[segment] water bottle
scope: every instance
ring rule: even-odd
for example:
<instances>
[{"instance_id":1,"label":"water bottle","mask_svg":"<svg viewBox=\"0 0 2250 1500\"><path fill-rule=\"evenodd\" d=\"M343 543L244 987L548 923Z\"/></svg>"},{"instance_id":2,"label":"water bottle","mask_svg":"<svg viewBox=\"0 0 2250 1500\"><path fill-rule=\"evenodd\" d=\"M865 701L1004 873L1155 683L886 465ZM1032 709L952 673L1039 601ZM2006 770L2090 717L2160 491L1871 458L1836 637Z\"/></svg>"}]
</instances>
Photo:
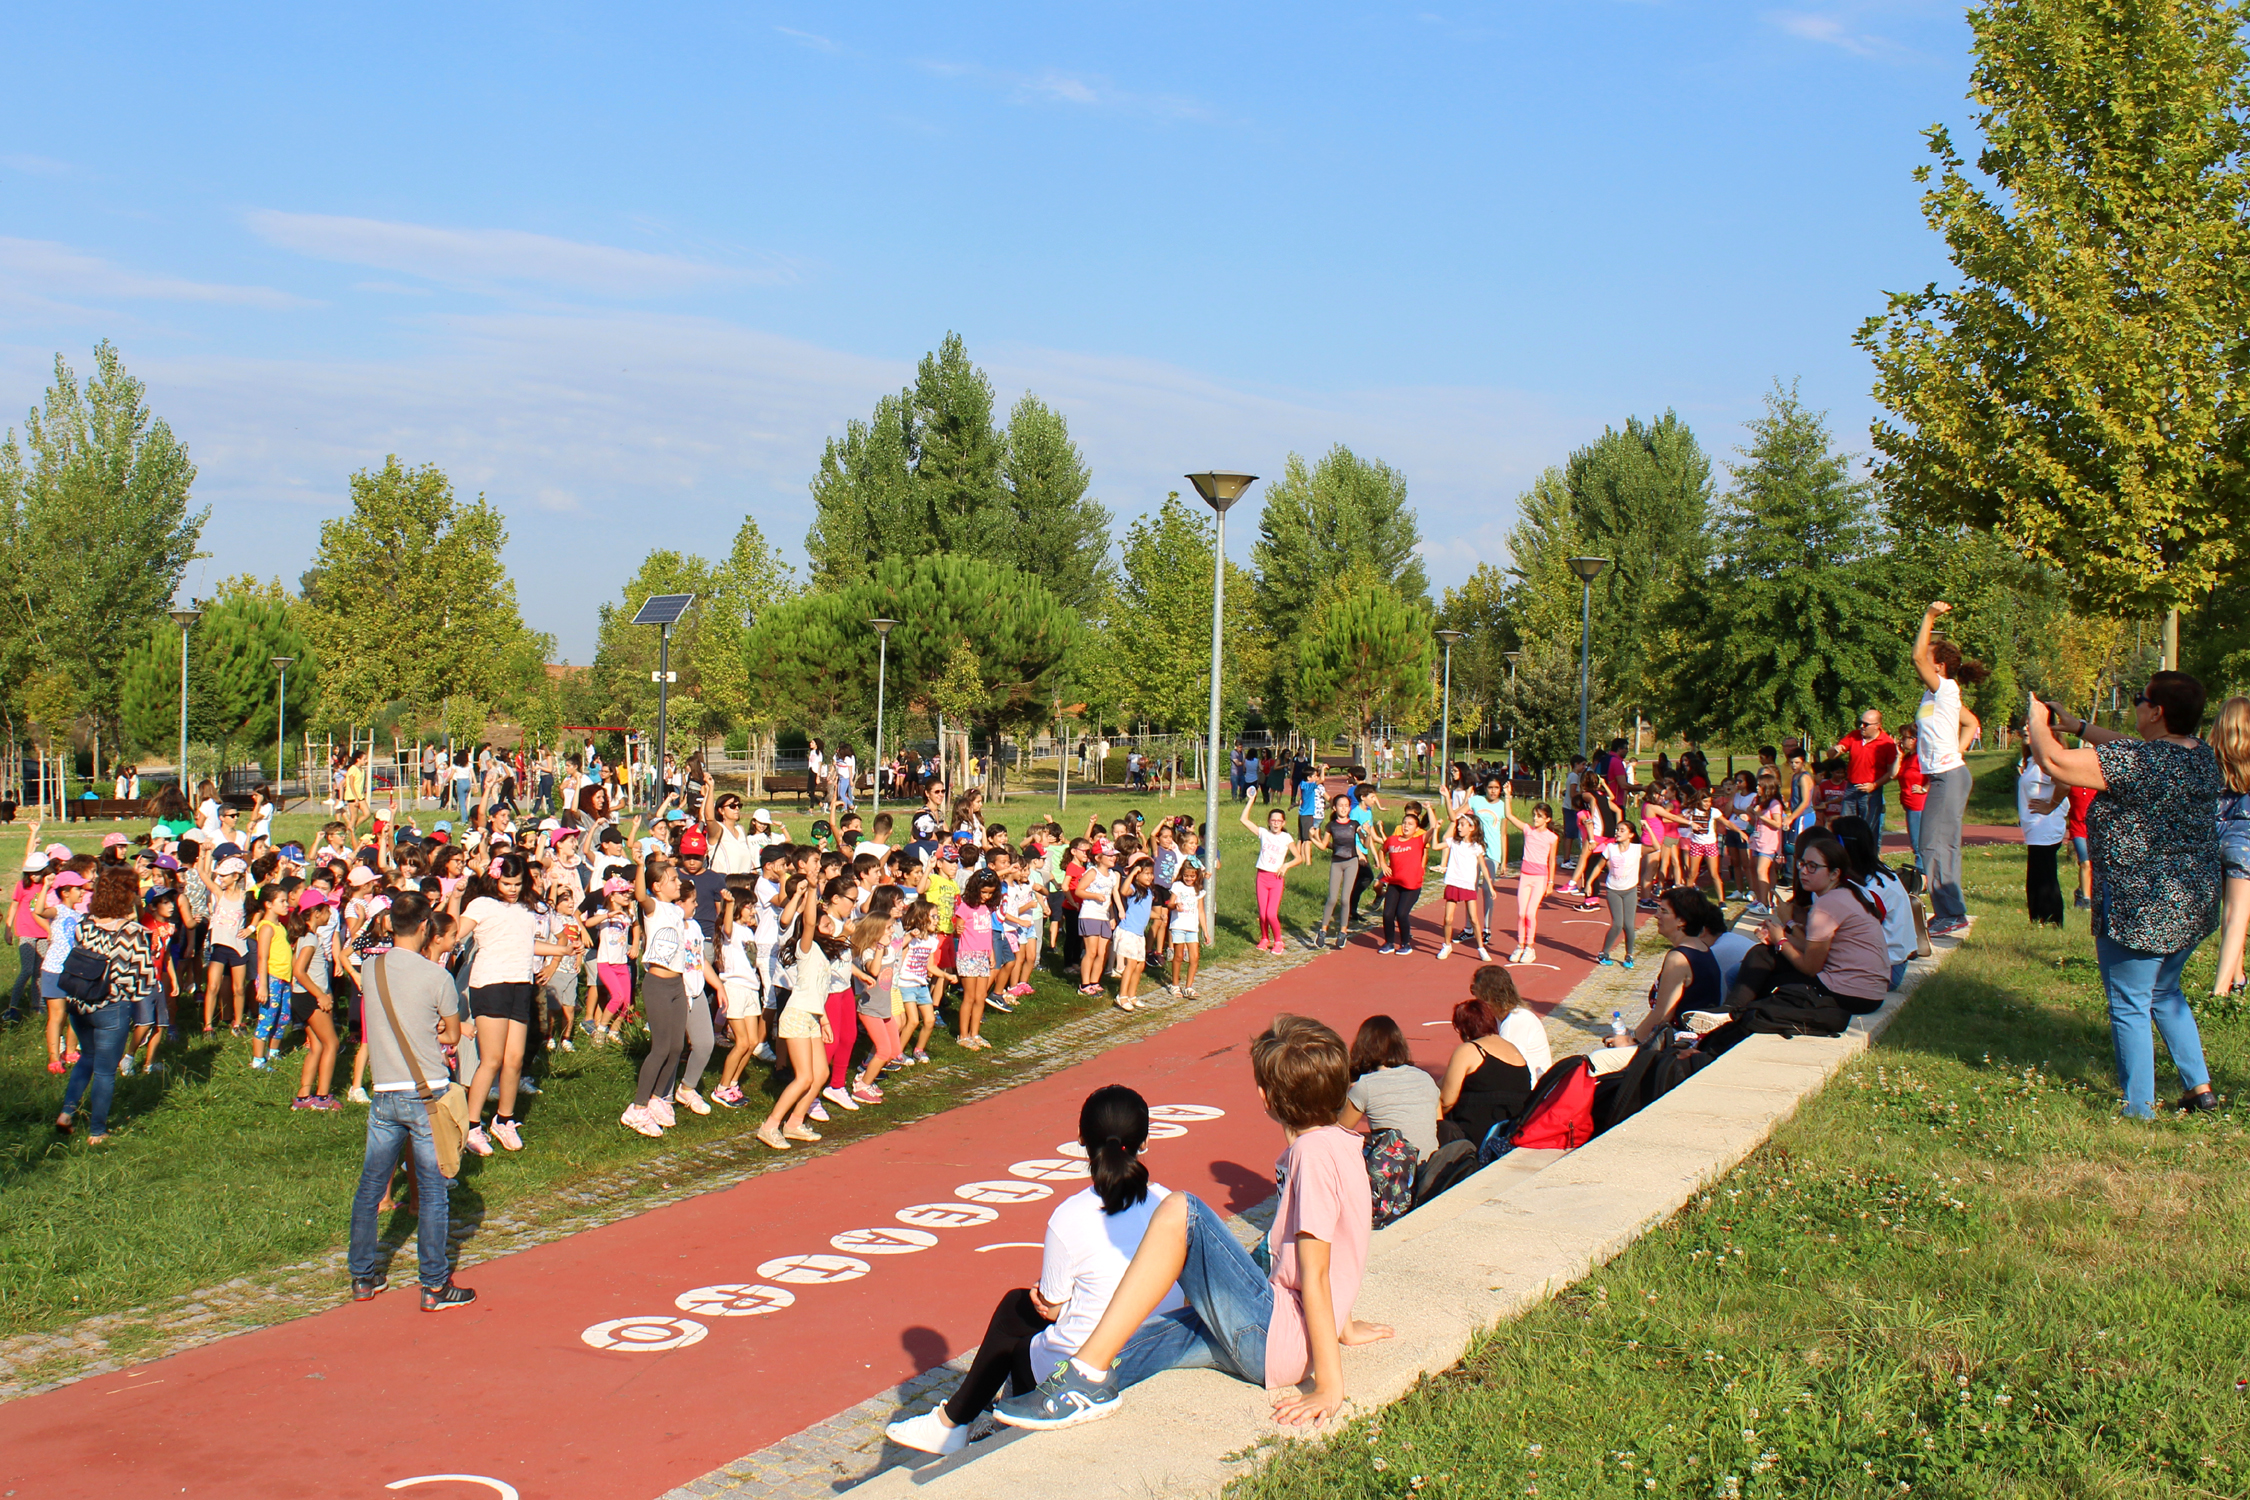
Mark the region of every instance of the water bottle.
<instances>
[{"instance_id":1,"label":"water bottle","mask_svg":"<svg viewBox=\"0 0 2250 1500\"><path fill-rule=\"evenodd\" d=\"M1611 1046L1630 1046L1630 1031L1623 1020L1621 1011L1613 1010L1611 1020L1606 1032L1607 1044Z\"/></svg>"}]
</instances>

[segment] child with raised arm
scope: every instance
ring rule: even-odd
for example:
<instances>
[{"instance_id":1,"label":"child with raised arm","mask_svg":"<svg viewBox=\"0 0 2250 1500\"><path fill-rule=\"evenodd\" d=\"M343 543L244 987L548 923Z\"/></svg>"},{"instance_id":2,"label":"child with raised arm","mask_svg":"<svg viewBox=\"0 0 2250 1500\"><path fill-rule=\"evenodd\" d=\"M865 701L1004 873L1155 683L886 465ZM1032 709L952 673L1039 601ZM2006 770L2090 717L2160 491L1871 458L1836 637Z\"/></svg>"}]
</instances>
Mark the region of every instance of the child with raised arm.
<instances>
[{"instance_id":1,"label":"child with raised arm","mask_svg":"<svg viewBox=\"0 0 2250 1500\"><path fill-rule=\"evenodd\" d=\"M1284 1131L1283 1190L1268 1241L1273 1269L1269 1277L1236 1242L1218 1212L1190 1194L1176 1193L1158 1206L1101 1319L1076 1352L1030 1393L1000 1402L995 1415L1005 1424L1036 1429L1067 1427L1114 1414L1122 1389L1167 1368L1217 1368L1275 1391L1295 1385L1298 1393L1274 1397L1275 1419L1292 1427L1324 1419L1338 1412L1346 1395L1340 1348L1390 1337L1394 1330L1350 1317L1367 1259L1373 1209L1358 1136L1338 1126L1349 1085L1349 1052L1339 1034L1319 1022L1284 1014L1251 1044L1252 1069L1267 1111ZM1142 1327L1176 1283L1190 1305Z\"/></svg>"}]
</instances>

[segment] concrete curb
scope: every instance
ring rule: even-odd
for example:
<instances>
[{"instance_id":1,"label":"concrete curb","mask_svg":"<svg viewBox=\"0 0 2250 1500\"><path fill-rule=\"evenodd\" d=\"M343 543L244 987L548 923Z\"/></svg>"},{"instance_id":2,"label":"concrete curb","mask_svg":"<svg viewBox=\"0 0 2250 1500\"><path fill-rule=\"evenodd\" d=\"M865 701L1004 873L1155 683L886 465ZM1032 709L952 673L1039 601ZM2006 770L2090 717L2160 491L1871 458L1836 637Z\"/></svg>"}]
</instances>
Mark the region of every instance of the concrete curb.
<instances>
[{"instance_id":1,"label":"concrete curb","mask_svg":"<svg viewBox=\"0 0 2250 1500\"><path fill-rule=\"evenodd\" d=\"M1399 1328L1394 1340L1345 1352L1350 1413L1372 1410L1400 1397L1421 1378L1455 1366L1476 1334L1518 1314L1612 1258L1751 1153L1806 1099L1885 1031L1915 990L1958 944L1941 938L1932 957L1913 961L1901 989L1839 1039L1755 1036L1664 1098L1575 1152L1513 1153L1424 1208L1375 1235L1357 1313ZM1271 1419L1264 1391L1213 1371L1174 1371L1135 1387L1115 1418L1083 1428L1036 1434L1005 1429L953 1459L882 1471L848 1492L866 1499L1051 1500L1051 1496L1207 1497L1254 1464L1265 1446L1289 1440Z\"/></svg>"}]
</instances>

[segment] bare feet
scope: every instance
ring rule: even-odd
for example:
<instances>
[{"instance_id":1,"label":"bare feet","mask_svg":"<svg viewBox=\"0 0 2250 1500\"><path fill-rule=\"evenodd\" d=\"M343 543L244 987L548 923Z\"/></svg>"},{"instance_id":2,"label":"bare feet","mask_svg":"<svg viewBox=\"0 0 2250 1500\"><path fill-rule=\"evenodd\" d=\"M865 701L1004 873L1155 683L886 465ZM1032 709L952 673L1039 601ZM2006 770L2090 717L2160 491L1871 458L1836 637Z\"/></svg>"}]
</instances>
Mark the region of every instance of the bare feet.
<instances>
[{"instance_id":1,"label":"bare feet","mask_svg":"<svg viewBox=\"0 0 2250 1500\"><path fill-rule=\"evenodd\" d=\"M1339 1343L1348 1346L1367 1344L1395 1337L1395 1330L1392 1326L1366 1322L1354 1317L1339 1334Z\"/></svg>"}]
</instances>

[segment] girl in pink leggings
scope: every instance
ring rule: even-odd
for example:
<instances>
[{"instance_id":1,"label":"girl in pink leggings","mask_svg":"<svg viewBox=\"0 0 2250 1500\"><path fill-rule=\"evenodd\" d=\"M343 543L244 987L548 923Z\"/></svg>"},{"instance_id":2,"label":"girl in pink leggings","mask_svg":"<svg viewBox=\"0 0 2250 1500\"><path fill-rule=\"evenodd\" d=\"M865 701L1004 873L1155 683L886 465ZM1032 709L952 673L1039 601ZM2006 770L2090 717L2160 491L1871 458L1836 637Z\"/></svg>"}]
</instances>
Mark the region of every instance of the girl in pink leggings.
<instances>
[{"instance_id":1,"label":"girl in pink leggings","mask_svg":"<svg viewBox=\"0 0 2250 1500\"><path fill-rule=\"evenodd\" d=\"M1256 863L1256 886L1259 932L1257 947L1277 954L1285 951L1279 912L1287 869L1310 861L1309 849L1300 844L1286 831L1286 816L1279 808L1268 813L1264 829L1252 822L1246 802L1239 813L1239 821L1258 838L1260 849Z\"/></svg>"},{"instance_id":2,"label":"girl in pink leggings","mask_svg":"<svg viewBox=\"0 0 2250 1500\"><path fill-rule=\"evenodd\" d=\"M613 876L600 888L604 906L594 922L596 986L588 992L590 1030L594 1044L621 1040L624 1015L630 1005L632 993L631 964L640 952L640 932L633 905L631 884Z\"/></svg>"},{"instance_id":3,"label":"girl in pink leggings","mask_svg":"<svg viewBox=\"0 0 2250 1500\"><path fill-rule=\"evenodd\" d=\"M1552 827L1553 815L1549 805L1541 802L1533 807L1531 821L1526 823L1508 810L1506 819L1524 832L1516 898L1520 941L1508 960L1512 965L1536 962L1537 921L1540 905L1551 886L1559 836Z\"/></svg>"}]
</instances>

